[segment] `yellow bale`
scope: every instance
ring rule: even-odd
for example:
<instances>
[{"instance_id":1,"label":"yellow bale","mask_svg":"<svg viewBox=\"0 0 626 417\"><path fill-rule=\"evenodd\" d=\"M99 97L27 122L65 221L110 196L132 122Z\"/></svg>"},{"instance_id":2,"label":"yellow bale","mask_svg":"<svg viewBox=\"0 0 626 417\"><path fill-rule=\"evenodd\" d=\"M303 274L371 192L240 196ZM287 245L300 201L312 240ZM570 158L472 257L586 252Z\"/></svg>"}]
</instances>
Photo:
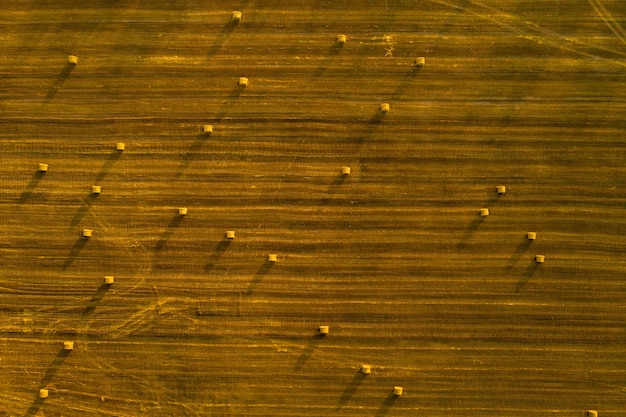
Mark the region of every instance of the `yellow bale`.
<instances>
[{"instance_id":1,"label":"yellow bale","mask_svg":"<svg viewBox=\"0 0 626 417\"><path fill-rule=\"evenodd\" d=\"M226 238L229 239L234 239L235 237L235 231L231 230L227 231L226 232Z\"/></svg>"},{"instance_id":2,"label":"yellow bale","mask_svg":"<svg viewBox=\"0 0 626 417\"><path fill-rule=\"evenodd\" d=\"M83 229L82 232L82 236L87 238L92 236L92 229Z\"/></svg>"},{"instance_id":3,"label":"yellow bale","mask_svg":"<svg viewBox=\"0 0 626 417\"><path fill-rule=\"evenodd\" d=\"M397 396L399 396L403 395L403 387L401 386L394 386L393 389L393 394Z\"/></svg>"},{"instance_id":4,"label":"yellow bale","mask_svg":"<svg viewBox=\"0 0 626 417\"><path fill-rule=\"evenodd\" d=\"M595 410L587 410L586 415L586 417L598 417L598 412Z\"/></svg>"},{"instance_id":5,"label":"yellow bale","mask_svg":"<svg viewBox=\"0 0 626 417\"><path fill-rule=\"evenodd\" d=\"M327 335L329 332L329 326L325 325L321 325L320 327L319 325L319 333L322 335Z\"/></svg>"},{"instance_id":6,"label":"yellow bale","mask_svg":"<svg viewBox=\"0 0 626 417\"><path fill-rule=\"evenodd\" d=\"M417 57L416 59L415 57L414 65L417 67L423 67L425 64L425 58L423 57Z\"/></svg>"},{"instance_id":7,"label":"yellow bale","mask_svg":"<svg viewBox=\"0 0 626 417\"><path fill-rule=\"evenodd\" d=\"M101 186L97 185L93 185L92 188L92 193L95 194L100 194L101 192Z\"/></svg>"},{"instance_id":8,"label":"yellow bale","mask_svg":"<svg viewBox=\"0 0 626 417\"><path fill-rule=\"evenodd\" d=\"M114 282L114 276L105 276L104 279L104 283L108 285L112 285Z\"/></svg>"},{"instance_id":9,"label":"yellow bale","mask_svg":"<svg viewBox=\"0 0 626 417\"><path fill-rule=\"evenodd\" d=\"M271 253L269 254L268 255L268 261L271 262L277 262L277 254Z\"/></svg>"},{"instance_id":10,"label":"yellow bale","mask_svg":"<svg viewBox=\"0 0 626 417\"><path fill-rule=\"evenodd\" d=\"M48 164L43 163L39 163L38 166L38 171L41 172L47 172L48 170Z\"/></svg>"},{"instance_id":11,"label":"yellow bale","mask_svg":"<svg viewBox=\"0 0 626 417\"><path fill-rule=\"evenodd\" d=\"M180 207L178 210L178 214L182 216L184 216L188 214L188 208L184 207Z\"/></svg>"},{"instance_id":12,"label":"yellow bale","mask_svg":"<svg viewBox=\"0 0 626 417\"><path fill-rule=\"evenodd\" d=\"M341 45L345 44L347 40L347 38L345 34L338 34L336 38L336 42Z\"/></svg>"},{"instance_id":13,"label":"yellow bale","mask_svg":"<svg viewBox=\"0 0 626 417\"><path fill-rule=\"evenodd\" d=\"M77 65L78 61L78 57L74 55L69 55L68 58L68 64L73 65Z\"/></svg>"},{"instance_id":14,"label":"yellow bale","mask_svg":"<svg viewBox=\"0 0 626 417\"><path fill-rule=\"evenodd\" d=\"M213 125L204 125L203 128L203 133L206 135L211 135L213 132Z\"/></svg>"},{"instance_id":15,"label":"yellow bale","mask_svg":"<svg viewBox=\"0 0 626 417\"><path fill-rule=\"evenodd\" d=\"M506 193L506 187L503 185L501 185L496 187L496 192L501 195Z\"/></svg>"},{"instance_id":16,"label":"yellow bale","mask_svg":"<svg viewBox=\"0 0 626 417\"><path fill-rule=\"evenodd\" d=\"M231 16L231 20L236 23L240 21L242 17L242 13L239 11L233 11Z\"/></svg>"},{"instance_id":17,"label":"yellow bale","mask_svg":"<svg viewBox=\"0 0 626 417\"><path fill-rule=\"evenodd\" d=\"M48 398L49 394L49 390L43 388L39 390L39 398L43 399Z\"/></svg>"},{"instance_id":18,"label":"yellow bale","mask_svg":"<svg viewBox=\"0 0 626 417\"><path fill-rule=\"evenodd\" d=\"M121 142L117 142L119 143L116 143L116 150L119 151L124 151L125 149L125 144Z\"/></svg>"},{"instance_id":19,"label":"yellow bale","mask_svg":"<svg viewBox=\"0 0 626 417\"><path fill-rule=\"evenodd\" d=\"M390 107L388 103L382 103L380 106L380 112L385 113L389 112Z\"/></svg>"},{"instance_id":20,"label":"yellow bale","mask_svg":"<svg viewBox=\"0 0 626 417\"><path fill-rule=\"evenodd\" d=\"M246 77L240 77L238 83L239 86L243 87L247 87L249 82L248 78Z\"/></svg>"},{"instance_id":21,"label":"yellow bale","mask_svg":"<svg viewBox=\"0 0 626 417\"><path fill-rule=\"evenodd\" d=\"M484 217L489 216L489 209L487 208L482 208L479 210L480 216Z\"/></svg>"},{"instance_id":22,"label":"yellow bale","mask_svg":"<svg viewBox=\"0 0 626 417\"><path fill-rule=\"evenodd\" d=\"M63 346L64 350L69 351L73 350L74 344L74 342L72 341L64 341Z\"/></svg>"},{"instance_id":23,"label":"yellow bale","mask_svg":"<svg viewBox=\"0 0 626 417\"><path fill-rule=\"evenodd\" d=\"M527 232L527 239L530 240L536 240L537 235L536 232Z\"/></svg>"},{"instance_id":24,"label":"yellow bale","mask_svg":"<svg viewBox=\"0 0 626 417\"><path fill-rule=\"evenodd\" d=\"M371 366L367 364L363 364L360 369L361 373L366 374L366 375L371 373Z\"/></svg>"},{"instance_id":25,"label":"yellow bale","mask_svg":"<svg viewBox=\"0 0 626 417\"><path fill-rule=\"evenodd\" d=\"M543 255L536 255L535 258L535 262L538 263L543 263L545 259L545 256Z\"/></svg>"},{"instance_id":26,"label":"yellow bale","mask_svg":"<svg viewBox=\"0 0 626 417\"><path fill-rule=\"evenodd\" d=\"M350 175L351 171L351 168L346 166L342 168L342 174L345 175Z\"/></svg>"}]
</instances>

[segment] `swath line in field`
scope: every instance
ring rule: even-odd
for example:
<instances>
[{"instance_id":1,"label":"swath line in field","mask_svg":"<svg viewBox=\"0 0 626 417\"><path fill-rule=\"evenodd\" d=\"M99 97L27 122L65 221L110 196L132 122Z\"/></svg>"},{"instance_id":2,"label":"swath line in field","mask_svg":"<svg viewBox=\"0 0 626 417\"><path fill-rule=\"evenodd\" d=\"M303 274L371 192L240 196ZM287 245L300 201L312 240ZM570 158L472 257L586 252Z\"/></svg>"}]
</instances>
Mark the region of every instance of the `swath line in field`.
<instances>
[{"instance_id":1,"label":"swath line in field","mask_svg":"<svg viewBox=\"0 0 626 417\"><path fill-rule=\"evenodd\" d=\"M626 32L613 17L604 6L600 0L589 0L589 2L597 13L619 40L626 45Z\"/></svg>"}]
</instances>

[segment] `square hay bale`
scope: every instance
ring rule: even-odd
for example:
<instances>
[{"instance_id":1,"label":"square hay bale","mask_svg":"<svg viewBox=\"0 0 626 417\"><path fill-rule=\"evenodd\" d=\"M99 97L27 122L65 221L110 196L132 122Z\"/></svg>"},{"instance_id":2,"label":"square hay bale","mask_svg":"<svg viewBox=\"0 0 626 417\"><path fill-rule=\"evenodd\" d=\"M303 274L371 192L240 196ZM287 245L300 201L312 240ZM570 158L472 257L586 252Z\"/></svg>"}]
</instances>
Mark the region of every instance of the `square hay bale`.
<instances>
[{"instance_id":1,"label":"square hay bale","mask_svg":"<svg viewBox=\"0 0 626 417\"><path fill-rule=\"evenodd\" d=\"M92 236L93 229L86 229L86 228L82 230L82 236L86 238L88 238Z\"/></svg>"},{"instance_id":2,"label":"square hay bale","mask_svg":"<svg viewBox=\"0 0 626 417\"><path fill-rule=\"evenodd\" d=\"M425 57L416 57L414 61L414 66L419 67L423 67L425 64Z\"/></svg>"},{"instance_id":3,"label":"square hay bale","mask_svg":"<svg viewBox=\"0 0 626 417\"><path fill-rule=\"evenodd\" d=\"M481 208L479 211L480 216L483 217L489 216L489 209L487 208Z\"/></svg>"},{"instance_id":4,"label":"square hay bale","mask_svg":"<svg viewBox=\"0 0 626 417\"><path fill-rule=\"evenodd\" d=\"M226 231L226 238L229 239L234 239L235 237L235 231L231 230L227 230L229 231Z\"/></svg>"},{"instance_id":5,"label":"square hay bale","mask_svg":"<svg viewBox=\"0 0 626 417\"><path fill-rule=\"evenodd\" d=\"M186 207L181 207L178 209L178 213L180 216L184 216L188 214L188 208Z\"/></svg>"},{"instance_id":6,"label":"square hay bale","mask_svg":"<svg viewBox=\"0 0 626 417\"><path fill-rule=\"evenodd\" d=\"M101 192L101 186L97 185L92 185L92 193L95 194L100 194Z\"/></svg>"},{"instance_id":7,"label":"square hay bale","mask_svg":"<svg viewBox=\"0 0 626 417\"><path fill-rule=\"evenodd\" d=\"M271 254L268 254L268 261L271 262L277 262L277 254L273 253L269 253Z\"/></svg>"},{"instance_id":8,"label":"square hay bale","mask_svg":"<svg viewBox=\"0 0 626 417\"><path fill-rule=\"evenodd\" d=\"M208 125L203 125L203 127L202 132L207 136L212 134L213 132L213 125L210 125L206 124Z\"/></svg>"},{"instance_id":9,"label":"square hay bale","mask_svg":"<svg viewBox=\"0 0 626 417\"><path fill-rule=\"evenodd\" d=\"M347 36L344 34L338 34L336 38L336 40L337 44L341 45L345 44L347 40Z\"/></svg>"},{"instance_id":10,"label":"square hay bale","mask_svg":"<svg viewBox=\"0 0 626 417\"><path fill-rule=\"evenodd\" d=\"M393 394L397 396L399 396L403 395L403 387L401 386L394 386L393 389Z\"/></svg>"},{"instance_id":11,"label":"square hay bale","mask_svg":"<svg viewBox=\"0 0 626 417\"><path fill-rule=\"evenodd\" d=\"M351 171L351 168L347 166L346 166L342 168L342 174L345 175L350 175Z\"/></svg>"},{"instance_id":12,"label":"square hay bale","mask_svg":"<svg viewBox=\"0 0 626 417\"><path fill-rule=\"evenodd\" d=\"M544 255L535 255L535 262L538 263L544 263L545 257Z\"/></svg>"},{"instance_id":13,"label":"square hay bale","mask_svg":"<svg viewBox=\"0 0 626 417\"><path fill-rule=\"evenodd\" d=\"M111 275L104 277L104 283L108 285L112 285L114 282L114 276L109 276Z\"/></svg>"},{"instance_id":14,"label":"square hay bale","mask_svg":"<svg viewBox=\"0 0 626 417\"><path fill-rule=\"evenodd\" d=\"M527 232L527 239L533 241L531 240L536 240L537 235L536 232Z\"/></svg>"},{"instance_id":15,"label":"square hay bale","mask_svg":"<svg viewBox=\"0 0 626 417\"><path fill-rule=\"evenodd\" d=\"M73 65L77 65L78 61L78 57L74 55L69 55L67 60L68 64Z\"/></svg>"},{"instance_id":16,"label":"square hay bale","mask_svg":"<svg viewBox=\"0 0 626 417\"><path fill-rule=\"evenodd\" d=\"M587 410L586 413L586 417L598 417L598 412L595 410Z\"/></svg>"},{"instance_id":17,"label":"square hay bale","mask_svg":"<svg viewBox=\"0 0 626 417\"><path fill-rule=\"evenodd\" d=\"M38 171L43 173L48 171L48 164L43 163L39 163L38 166Z\"/></svg>"},{"instance_id":18,"label":"square hay bale","mask_svg":"<svg viewBox=\"0 0 626 417\"><path fill-rule=\"evenodd\" d=\"M368 364L363 364L361 367L360 372L367 375L371 373L371 366Z\"/></svg>"},{"instance_id":19,"label":"square hay bale","mask_svg":"<svg viewBox=\"0 0 626 417\"><path fill-rule=\"evenodd\" d=\"M39 398L44 399L49 397L49 390L44 388L43 388L39 390Z\"/></svg>"},{"instance_id":20,"label":"square hay bale","mask_svg":"<svg viewBox=\"0 0 626 417\"><path fill-rule=\"evenodd\" d=\"M72 341L64 341L63 344L63 349L67 351L69 351L73 350L74 344L74 342Z\"/></svg>"},{"instance_id":21,"label":"square hay bale","mask_svg":"<svg viewBox=\"0 0 626 417\"><path fill-rule=\"evenodd\" d=\"M390 108L389 103L382 103L380 106L380 112L385 114L388 113Z\"/></svg>"},{"instance_id":22,"label":"square hay bale","mask_svg":"<svg viewBox=\"0 0 626 417\"><path fill-rule=\"evenodd\" d=\"M125 149L125 144L121 142L117 142L116 145L115 149L118 151L124 151Z\"/></svg>"},{"instance_id":23,"label":"square hay bale","mask_svg":"<svg viewBox=\"0 0 626 417\"><path fill-rule=\"evenodd\" d=\"M231 21L237 23L242 20L242 15L241 11L233 11L231 15Z\"/></svg>"},{"instance_id":24,"label":"square hay bale","mask_svg":"<svg viewBox=\"0 0 626 417\"><path fill-rule=\"evenodd\" d=\"M506 192L506 186L502 185L500 185L496 187L496 192L500 195L505 194Z\"/></svg>"},{"instance_id":25,"label":"square hay bale","mask_svg":"<svg viewBox=\"0 0 626 417\"><path fill-rule=\"evenodd\" d=\"M329 326L325 325L321 325L320 327L319 325L319 334L323 336L326 336L329 332Z\"/></svg>"},{"instance_id":26,"label":"square hay bale","mask_svg":"<svg viewBox=\"0 0 626 417\"><path fill-rule=\"evenodd\" d=\"M249 82L248 78L246 77L239 77L238 84L239 86L243 87L247 87Z\"/></svg>"}]
</instances>

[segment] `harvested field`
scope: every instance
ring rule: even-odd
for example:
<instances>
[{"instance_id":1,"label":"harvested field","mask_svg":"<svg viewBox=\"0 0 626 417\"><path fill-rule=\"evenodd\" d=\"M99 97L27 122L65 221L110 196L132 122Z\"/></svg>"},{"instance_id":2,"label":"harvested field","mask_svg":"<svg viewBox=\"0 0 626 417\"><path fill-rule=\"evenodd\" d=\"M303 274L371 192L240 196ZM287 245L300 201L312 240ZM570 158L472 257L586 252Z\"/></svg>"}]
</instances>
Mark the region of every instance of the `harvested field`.
<instances>
[{"instance_id":1,"label":"harvested field","mask_svg":"<svg viewBox=\"0 0 626 417\"><path fill-rule=\"evenodd\" d=\"M601 417L626 415L626 144L626 29L626 3L619 1L440 0L332 1L96 0L80 6L69 0L11 0L0 5L0 268L0 416L398 416L465 417L580 416L597 409ZM394 385L403 387L403 396L393 396ZM320 325L329 326L328 336L319 335ZM361 373L362 364L371 364L371 374ZM233 22L232 11L241 11L241 21Z\"/></svg>"}]
</instances>

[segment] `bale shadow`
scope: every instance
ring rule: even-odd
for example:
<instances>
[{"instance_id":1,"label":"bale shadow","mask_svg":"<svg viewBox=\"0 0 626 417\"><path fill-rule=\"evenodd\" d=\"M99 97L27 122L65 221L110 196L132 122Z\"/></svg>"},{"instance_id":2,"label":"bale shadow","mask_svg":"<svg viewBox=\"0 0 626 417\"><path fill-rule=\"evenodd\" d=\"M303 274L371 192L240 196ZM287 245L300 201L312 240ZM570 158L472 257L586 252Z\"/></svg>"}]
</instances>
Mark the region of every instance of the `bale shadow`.
<instances>
[{"instance_id":1,"label":"bale shadow","mask_svg":"<svg viewBox=\"0 0 626 417\"><path fill-rule=\"evenodd\" d=\"M116 150L111 153L99 172L96 177L96 183L100 183L107 176L115 162L121 157L121 152Z\"/></svg>"},{"instance_id":2,"label":"bale shadow","mask_svg":"<svg viewBox=\"0 0 626 417\"><path fill-rule=\"evenodd\" d=\"M325 338L325 336L318 333L313 336L309 341L306 347L302 353L299 357L296 363L295 368L296 371L301 369L306 363L310 358L318 346L321 340Z\"/></svg>"},{"instance_id":3,"label":"bale shadow","mask_svg":"<svg viewBox=\"0 0 626 417\"><path fill-rule=\"evenodd\" d=\"M345 175L342 173L338 174L333 180L326 193L329 195L329 196L322 199L320 203L321 205L325 205L329 204L332 200L332 196L336 193L338 188L342 186L346 181L349 175Z\"/></svg>"},{"instance_id":4,"label":"bale shadow","mask_svg":"<svg viewBox=\"0 0 626 417\"><path fill-rule=\"evenodd\" d=\"M86 197L82 199L82 205L77 211L75 215L70 223L71 226L76 226L84 217L89 211L91 207L96 200L98 194L91 194Z\"/></svg>"},{"instance_id":5,"label":"bale shadow","mask_svg":"<svg viewBox=\"0 0 626 417\"><path fill-rule=\"evenodd\" d=\"M510 259L506 269L507 272L511 271L519 260L524 252L526 252L531 245L532 241L525 237L524 240L519 243Z\"/></svg>"},{"instance_id":6,"label":"bale shadow","mask_svg":"<svg viewBox=\"0 0 626 417\"><path fill-rule=\"evenodd\" d=\"M63 270L66 270L73 262L82 250L90 238L81 236L77 240L71 249L63 265Z\"/></svg>"},{"instance_id":7,"label":"bale shadow","mask_svg":"<svg viewBox=\"0 0 626 417\"><path fill-rule=\"evenodd\" d=\"M53 361L48 368L40 381L39 386L43 387L47 386L56 374L65 360L71 352L62 348L56 355ZM42 404L43 404L44 400L40 398L38 392L34 399L29 408L24 415L26 417L31 417L37 415Z\"/></svg>"},{"instance_id":8,"label":"bale shadow","mask_svg":"<svg viewBox=\"0 0 626 417\"><path fill-rule=\"evenodd\" d=\"M325 55L321 64L317 67L312 76L313 80L314 79L321 77L327 70L330 64L342 49L344 45L335 42L327 51Z\"/></svg>"},{"instance_id":9,"label":"bale shadow","mask_svg":"<svg viewBox=\"0 0 626 417\"><path fill-rule=\"evenodd\" d=\"M82 313L83 316L90 314L99 304L110 287L110 284L102 283L98 288L90 300L88 304Z\"/></svg>"},{"instance_id":10,"label":"bale shadow","mask_svg":"<svg viewBox=\"0 0 626 417\"><path fill-rule=\"evenodd\" d=\"M207 53L208 56L211 57L217 54L223 47L227 41L230 35L234 29L239 23L231 20L229 20L223 27L218 35L216 39L209 49Z\"/></svg>"},{"instance_id":11,"label":"bale shadow","mask_svg":"<svg viewBox=\"0 0 626 417\"><path fill-rule=\"evenodd\" d=\"M24 204L28 199L37 187L41 180L45 176L45 172L38 171L33 174L31 179L25 189L22 193L18 201L19 204Z\"/></svg>"},{"instance_id":12,"label":"bale shadow","mask_svg":"<svg viewBox=\"0 0 626 417\"><path fill-rule=\"evenodd\" d=\"M417 66L413 65L405 74L401 81L391 95L390 100L392 102L398 101L404 94L404 93L409 87L413 82L415 78L420 72L422 67Z\"/></svg>"},{"instance_id":13,"label":"bale shadow","mask_svg":"<svg viewBox=\"0 0 626 417\"><path fill-rule=\"evenodd\" d=\"M484 217L479 214L476 215L479 216L472 221L467 228L458 245L457 246L457 251L463 251L467 245L468 241L473 237L480 227L484 222L486 217Z\"/></svg>"},{"instance_id":14,"label":"bale shadow","mask_svg":"<svg viewBox=\"0 0 626 417\"><path fill-rule=\"evenodd\" d=\"M515 289L515 292L518 293L525 287L528 282L533 276L537 270L539 266L539 264L535 262L533 262L533 263L529 265L518 282Z\"/></svg>"},{"instance_id":15,"label":"bale shadow","mask_svg":"<svg viewBox=\"0 0 626 417\"><path fill-rule=\"evenodd\" d=\"M192 161L192 160L196 159L196 155L200 154L200 151L208 139L209 136L203 133L196 135L196 138L189 149L187 153L183 156L182 161L177 171L177 177L180 177L187 168Z\"/></svg>"},{"instance_id":16,"label":"bale shadow","mask_svg":"<svg viewBox=\"0 0 626 417\"><path fill-rule=\"evenodd\" d=\"M345 405L349 401L365 379L366 375L359 370L354 376L344 391L338 403L337 409L339 409Z\"/></svg>"},{"instance_id":17,"label":"bale shadow","mask_svg":"<svg viewBox=\"0 0 626 417\"><path fill-rule=\"evenodd\" d=\"M57 76L51 87L48 91L45 97L45 102L52 100L56 95L63 85L73 70L75 65L67 63L65 65Z\"/></svg>"},{"instance_id":18,"label":"bale shadow","mask_svg":"<svg viewBox=\"0 0 626 417\"><path fill-rule=\"evenodd\" d=\"M171 221L168 225L165 231L159 240L156 245L156 250L161 250L170 238L176 229L181 223L184 217L184 216L177 214Z\"/></svg>"},{"instance_id":19,"label":"bale shadow","mask_svg":"<svg viewBox=\"0 0 626 417\"><path fill-rule=\"evenodd\" d=\"M254 291L257 286L261 283L263 279L271 269L275 262L270 262L266 260L256 273L254 277L250 283L246 292L246 295L251 295Z\"/></svg>"},{"instance_id":20,"label":"bale shadow","mask_svg":"<svg viewBox=\"0 0 626 417\"><path fill-rule=\"evenodd\" d=\"M386 416L393 405L394 405L398 398L399 397L391 392L385 400L381 405L381 406L377 411L375 415L377 417L382 417Z\"/></svg>"},{"instance_id":21,"label":"bale shadow","mask_svg":"<svg viewBox=\"0 0 626 417\"><path fill-rule=\"evenodd\" d=\"M221 241L220 241L214 249L205 268L205 272L209 272L221 257L230 245L233 240L225 238Z\"/></svg>"}]
</instances>

